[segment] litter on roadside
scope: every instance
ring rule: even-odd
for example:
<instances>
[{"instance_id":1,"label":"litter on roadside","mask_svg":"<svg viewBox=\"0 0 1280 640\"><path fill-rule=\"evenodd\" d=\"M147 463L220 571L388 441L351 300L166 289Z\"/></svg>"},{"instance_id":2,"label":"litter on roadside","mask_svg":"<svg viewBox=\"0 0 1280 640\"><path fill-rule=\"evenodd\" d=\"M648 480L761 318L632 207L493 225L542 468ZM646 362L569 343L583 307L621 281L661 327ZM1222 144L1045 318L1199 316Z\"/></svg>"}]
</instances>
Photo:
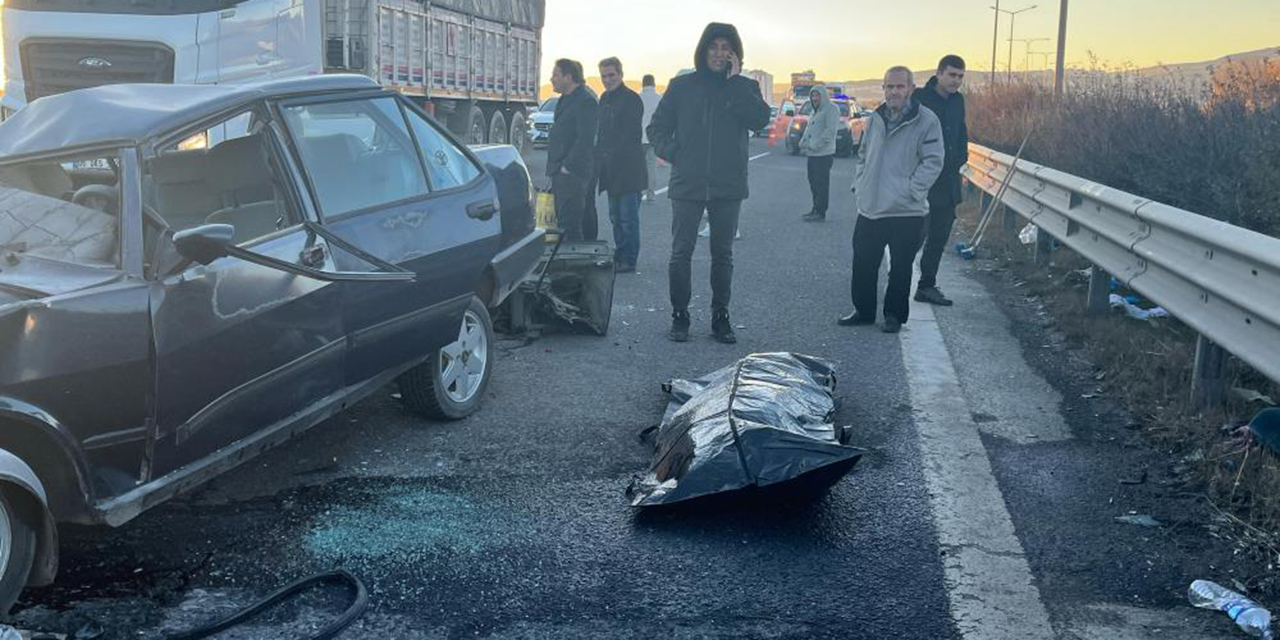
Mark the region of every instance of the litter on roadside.
<instances>
[{"instance_id":1,"label":"litter on roadside","mask_svg":"<svg viewBox=\"0 0 1280 640\"><path fill-rule=\"evenodd\" d=\"M1019 239L1022 244L1027 245L1034 244L1038 238L1038 228L1034 223L1029 223L1019 232Z\"/></svg>"},{"instance_id":2,"label":"litter on roadside","mask_svg":"<svg viewBox=\"0 0 1280 640\"><path fill-rule=\"evenodd\" d=\"M1195 580L1188 589L1188 600L1193 606L1204 609L1223 611L1228 614L1240 629L1251 636L1268 640L1273 638L1271 626L1271 613L1258 603L1241 594L1213 582L1205 580Z\"/></svg>"},{"instance_id":3,"label":"litter on roadside","mask_svg":"<svg viewBox=\"0 0 1280 640\"><path fill-rule=\"evenodd\" d=\"M1150 309L1143 309L1127 299L1123 296L1116 294L1109 295L1109 302L1112 309L1121 311L1128 317L1138 320L1147 321L1156 318L1162 318L1169 317L1169 313L1161 307L1154 307Z\"/></svg>"},{"instance_id":4,"label":"litter on roadside","mask_svg":"<svg viewBox=\"0 0 1280 640\"><path fill-rule=\"evenodd\" d=\"M654 459L648 471L633 478L626 491L633 507L652 507L720 494L744 497L767 491L772 497L819 495L851 470L864 451L848 445L849 429L833 425L835 376L831 363L818 358L792 353L752 354L734 364L695 380L673 380L663 386L671 398L666 414L656 430Z\"/></svg>"},{"instance_id":5,"label":"litter on roadside","mask_svg":"<svg viewBox=\"0 0 1280 640\"><path fill-rule=\"evenodd\" d=\"M704 238L710 238L710 225L704 225L699 232L697 236ZM740 228L735 230L735 240L740 240L742 237Z\"/></svg>"},{"instance_id":6,"label":"litter on roadside","mask_svg":"<svg viewBox=\"0 0 1280 640\"><path fill-rule=\"evenodd\" d=\"M1254 438L1268 448L1272 453L1280 455L1280 408L1269 408L1261 411L1249 422L1248 427Z\"/></svg>"},{"instance_id":7,"label":"litter on roadside","mask_svg":"<svg viewBox=\"0 0 1280 640\"><path fill-rule=\"evenodd\" d=\"M1247 403L1260 403L1272 407L1276 406L1276 402L1269 396L1267 396L1255 390L1239 387L1235 387L1231 389L1231 394L1238 399Z\"/></svg>"},{"instance_id":8,"label":"litter on roadside","mask_svg":"<svg viewBox=\"0 0 1280 640\"><path fill-rule=\"evenodd\" d=\"M1157 528L1163 526L1163 523L1149 515L1127 515L1115 517L1115 520L1120 523L1148 527Z\"/></svg>"},{"instance_id":9,"label":"litter on roadside","mask_svg":"<svg viewBox=\"0 0 1280 640\"><path fill-rule=\"evenodd\" d=\"M68 637L64 634L59 634L48 632L20 630L8 625L0 624L0 640L64 640Z\"/></svg>"}]
</instances>

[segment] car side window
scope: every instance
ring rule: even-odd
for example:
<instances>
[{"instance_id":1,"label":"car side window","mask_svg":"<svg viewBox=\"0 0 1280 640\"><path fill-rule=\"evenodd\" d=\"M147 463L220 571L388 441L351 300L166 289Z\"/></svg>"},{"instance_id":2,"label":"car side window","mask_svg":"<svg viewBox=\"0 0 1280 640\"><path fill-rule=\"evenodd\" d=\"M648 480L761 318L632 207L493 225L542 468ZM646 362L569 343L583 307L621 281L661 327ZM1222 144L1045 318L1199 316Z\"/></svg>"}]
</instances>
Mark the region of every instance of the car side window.
<instances>
[{"instance_id":1,"label":"car side window","mask_svg":"<svg viewBox=\"0 0 1280 640\"><path fill-rule=\"evenodd\" d=\"M113 151L110 155L86 155L0 166L0 254L18 260L27 255L103 269L119 268L120 230L120 203L119 174Z\"/></svg>"},{"instance_id":2,"label":"car side window","mask_svg":"<svg viewBox=\"0 0 1280 640\"><path fill-rule=\"evenodd\" d=\"M175 232L208 224L229 224L235 227L234 243L243 244L300 223L301 218L282 187L286 182L266 137L249 112L244 112L160 150L159 154L146 162L143 174L143 203L150 211L164 220L170 230Z\"/></svg>"},{"instance_id":3,"label":"car side window","mask_svg":"<svg viewBox=\"0 0 1280 640\"><path fill-rule=\"evenodd\" d=\"M315 192L321 212L329 217L426 195L428 187L413 148L412 139L395 98L389 96L363 99L289 106L283 107L284 118Z\"/></svg>"},{"instance_id":4,"label":"car side window","mask_svg":"<svg viewBox=\"0 0 1280 640\"><path fill-rule=\"evenodd\" d=\"M478 177L481 171L465 152L447 137L439 131L437 127L426 118L411 110L406 110L408 118L413 128L431 184L433 189L442 190L467 185Z\"/></svg>"}]
</instances>

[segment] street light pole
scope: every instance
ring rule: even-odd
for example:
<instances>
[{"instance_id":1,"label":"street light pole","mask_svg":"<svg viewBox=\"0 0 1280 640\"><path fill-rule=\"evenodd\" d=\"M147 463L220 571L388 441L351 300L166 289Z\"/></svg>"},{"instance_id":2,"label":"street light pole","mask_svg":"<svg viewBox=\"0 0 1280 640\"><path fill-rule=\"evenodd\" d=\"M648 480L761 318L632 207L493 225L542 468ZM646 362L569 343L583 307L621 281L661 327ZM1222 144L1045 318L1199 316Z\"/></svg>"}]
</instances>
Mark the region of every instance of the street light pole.
<instances>
[{"instance_id":1,"label":"street light pole","mask_svg":"<svg viewBox=\"0 0 1280 640\"><path fill-rule=\"evenodd\" d=\"M1008 80L1011 84L1012 80L1012 68L1013 42L1015 21L1017 14L1037 8L1038 5L1032 5L1024 8L1012 11L998 8L998 6L990 7L997 12L997 21L999 13L1005 13L1010 15L1010 32L1009 36L1010 40L1009 45Z\"/></svg>"},{"instance_id":2,"label":"street light pole","mask_svg":"<svg viewBox=\"0 0 1280 640\"><path fill-rule=\"evenodd\" d=\"M1051 38L1043 37L1039 38L1021 38L1016 40L1024 44L1024 72L1030 72L1030 65L1031 46L1033 43L1042 41L1047 42L1051 41Z\"/></svg>"},{"instance_id":3,"label":"street light pole","mask_svg":"<svg viewBox=\"0 0 1280 640\"><path fill-rule=\"evenodd\" d=\"M994 8L993 6L995 19L993 30L992 58L990 83L994 85L998 76L997 63L997 54L998 32L1000 10L999 7L999 0L997 0Z\"/></svg>"},{"instance_id":4,"label":"street light pole","mask_svg":"<svg viewBox=\"0 0 1280 640\"><path fill-rule=\"evenodd\" d=\"M1064 88L1065 66L1065 55L1068 9L1068 0L1060 0L1060 15L1054 90L1055 96L1060 96Z\"/></svg>"}]
</instances>

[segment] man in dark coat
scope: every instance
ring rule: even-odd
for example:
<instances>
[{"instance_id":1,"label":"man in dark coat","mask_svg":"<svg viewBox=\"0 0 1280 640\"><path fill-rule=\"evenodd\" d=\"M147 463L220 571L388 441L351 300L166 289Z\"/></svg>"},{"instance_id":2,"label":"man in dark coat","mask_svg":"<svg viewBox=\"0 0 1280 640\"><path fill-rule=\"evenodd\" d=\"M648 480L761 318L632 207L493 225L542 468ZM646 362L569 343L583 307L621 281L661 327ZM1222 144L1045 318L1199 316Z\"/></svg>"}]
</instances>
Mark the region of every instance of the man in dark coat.
<instances>
[{"instance_id":1,"label":"man in dark coat","mask_svg":"<svg viewBox=\"0 0 1280 640\"><path fill-rule=\"evenodd\" d=\"M567 59L560 59L555 64L551 79L554 91L562 95L555 108L554 120L547 152L547 175L551 177L558 225L564 230L566 240L575 241L584 239L584 219L587 199L595 196L590 187L594 176L594 153L598 103L585 85L581 63Z\"/></svg>"},{"instance_id":2,"label":"man in dark coat","mask_svg":"<svg viewBox=\"0 0 1280 640\"><path fill-rule=\"evenodd\" d=\"M921 274L914 300L949 307L954 303L944 295L937 286L936 279L942 255L946 249L955 219L956 206L963 200L960 170L968 161L968 137L964 96L959 92L965 75L965 62L958 55L946 55L940 62L935 76L923 87L916 90L913 95L914 100L932 111L941 122L945 152L944 168L928 194L929 214L926 221L925 238L920 266Z\"/></svg>"},{"instance_id":3,"label":"man in dark coat","mask_svg":"<svg viewBox=\"0 0 1280 640\"><path fill-rule=\"evenodd\" d=\"M676 342L687 341L690 322L688 307L691 297L691 258L704 212L708 218L710 230L712 306L712 329L715 339L725 343L737 342L729 316L733 266L732 248L742 201L748 197L748 136L769 124L771 113L755 80L742 76L743 46L735 26L713 22L706 27L695 50L695 72L672 79L646 130L657 155L672 166L668 195L671 200L673 241L669 269L669 283L673 320L669 337Z\"/></svg>"},{"instance_id":4,"label":"man in dark coat","mask_svg":"<svg viewBox=\"0 0 1280 640\"><path fill-rule=\"evenodd\" d=\"M605 89L599 103L596 160L600 191L608 194L610 219L612 223L615 243L615 270L622 273L634 272L639 251L640 236L638 219L642 192L648 184L642 138L643 102L637 93L624 84L622 64L615 56L601 61L599 66L601 79Z\"/></svg>"}]
</instances>

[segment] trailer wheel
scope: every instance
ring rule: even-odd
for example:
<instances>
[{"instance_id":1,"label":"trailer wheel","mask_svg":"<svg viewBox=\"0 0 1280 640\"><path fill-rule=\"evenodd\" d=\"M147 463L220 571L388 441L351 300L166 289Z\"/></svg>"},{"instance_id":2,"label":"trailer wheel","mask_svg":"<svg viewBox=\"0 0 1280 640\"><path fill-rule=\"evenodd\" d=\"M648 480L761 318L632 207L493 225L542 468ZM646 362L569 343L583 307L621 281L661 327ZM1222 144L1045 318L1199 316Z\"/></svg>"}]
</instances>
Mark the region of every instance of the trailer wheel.
<instances>
[{"instance_id":1,"label":"trailer wheel","mask_svg":"<svg viewBox=\"0 0 1280 640\"><path fill-rule=\"evenodd\" d=\"M14 499L17 492L13 488L0 485L0 616L7 617L9 610L16 601L26 584L34 563L37 544L36 531L33 524L28 520L21 501Z\"/></svg>"},{"instance_id":2,"label":"trailer wheel","mask_svg":"<svg viewBox=\"0 0 1280 640\"><path fill-rule=\"evenodd\" d=\"M507 144L507 123L504 114L499 110L495 110L491 117L487 139L490 144Z\"/></svg>"},{"instance_id":3,"label":"trailer wheel","mask_svg":"<svg viewBox=\"0 0 1280 640\"><path fill-rule=\"evenodd\" d=\"M466 143L470 145L485 144L486 123L483 111L478 106L471 106L469 111L467 131L465 138Z\"/></svg>"},{"instance_id":4,"label":"trailer wheel","mask_svg":"<svg viewBox=\"0 0 1280 640\"><path fill-rule=\"evenodd\" d=\"M516 147L517 151L523 154L526 150L529 144L527 125L524 115L521 111L517 110L512 112L510 119L508 143Z\"/></svg>"}]
</instances>

